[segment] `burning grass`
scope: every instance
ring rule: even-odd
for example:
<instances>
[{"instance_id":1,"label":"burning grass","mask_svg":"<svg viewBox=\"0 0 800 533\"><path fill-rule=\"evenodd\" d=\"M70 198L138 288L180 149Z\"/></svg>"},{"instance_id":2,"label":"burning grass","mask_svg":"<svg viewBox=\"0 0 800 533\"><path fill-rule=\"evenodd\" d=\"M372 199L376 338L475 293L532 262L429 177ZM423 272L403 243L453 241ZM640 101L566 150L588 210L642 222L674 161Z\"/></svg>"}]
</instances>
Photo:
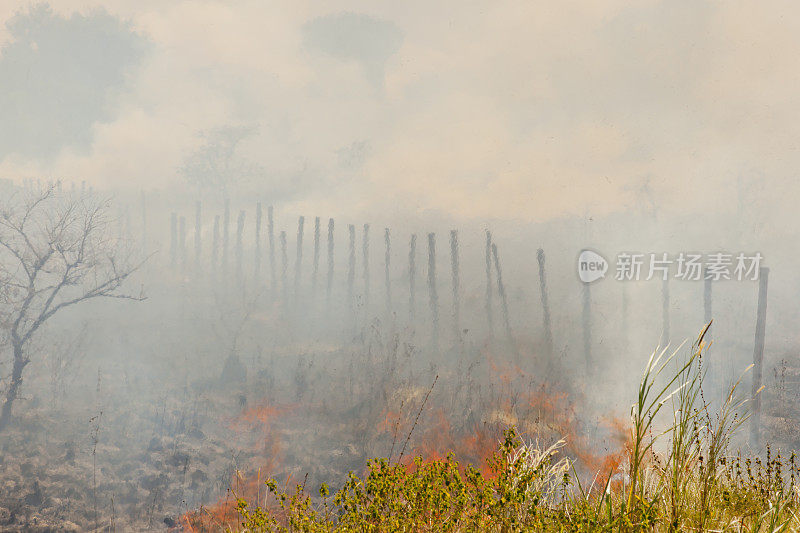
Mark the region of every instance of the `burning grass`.
<instances>
[{"instance_id":1,"label":"burning grass","mask_svg":"<svg viewBox=\"0 0 800 533\"><path fill-rule=\"evenodd\" d=\"M286 419L297 407L292 405L282 406L272 406L265 403L261 403L245 409L239 415L228 421L227 427L234 433L245 436L249 441L248 446L254 450L261 464L245 471L238 470L234 472L230 487L225 497L213 505L201 507L198 511L188 512L181 517L180 523L187 531L211 531L223 529L239 521L239 514L237 498L243 498L261 505L267 505L263 495L267 492L264 486L265 476L262 472L275 472L282 458L282 445L276 429L276 423Z\"/></svg>"},{"instance_id":2,"label":"burning grass","mask_svg":"<svg viewBox=\"0 0 800 533\"><path fill-rule=\"evenodd\" d=\"M263 489L255 498L246 496L254 487L241 483L234 488L216 522L202 525L207 530L262 531L504 531L527 530L690 530L773 531L796 530L800 525L797 514L800 503L800 464L794 454L787 459L766 446L766 457L743 456L731 447L731 439L745 419L743 403L736 400L736 384L721 407L713 411L703 398L702 334L687 360L678 364L676 354L656 353L649 361L628 423L610 419L606 429L619 448L611 454L595 454L561 395L522 395L486 406L484 419L477 424L454 426L442 405L430 405L422 423L417 423L429 395L407 394L416 409L384 410L378 424L378 433L393 435L393 452L399 435L407 442L413 440L409 455L370 460L362 476L351 472L334 493L325 482L312 491L306 479L292 487L291 479L280 489L274 479L263 480L259 471L257 481ZM538 438L527 442L520 437L533 429ZM198 530L197 525L187 521L187 529ZM566 437L552 440L555 431Z\"/></svg>"}]
</instances>

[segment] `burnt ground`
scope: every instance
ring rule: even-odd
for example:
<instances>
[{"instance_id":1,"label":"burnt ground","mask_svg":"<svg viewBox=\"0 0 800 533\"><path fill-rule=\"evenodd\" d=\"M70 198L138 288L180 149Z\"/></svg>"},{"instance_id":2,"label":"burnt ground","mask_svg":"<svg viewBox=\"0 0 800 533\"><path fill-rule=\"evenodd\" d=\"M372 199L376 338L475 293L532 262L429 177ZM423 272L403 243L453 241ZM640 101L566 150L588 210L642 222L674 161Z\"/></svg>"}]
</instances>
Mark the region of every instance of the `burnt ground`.
<instances>
[{"instance_id":1,"label":"burnt ground","mask_svg":"<svg viewBox=\"0 0 800 533\"><path fill-rule=\"evenodd\" d=\"M200 390L170 390L154 405L130 396L123 400L110 396L92 406L64 404L59 408L24 400L19 402L15 423L0 439L0 528L11 531L163 530L176 525L183 513L226 498L236 471L263 469L279 479L287 477L302 464L321 465L311 474L325 479L363 464L365 450L349 445L348 427L328 421L329 442L345 442L342 448L328 448L316 438L315 427L325 421L325 407L310 394L297 391L266 393L270 379L266 371L243 382L201 384ZM276 399L277 395L292 397L291 402ZM313 449L303 443L315 443Z\"/></svg>"},{"instance_id":2,"label":"burnt ground","mask_svg":"<svg viewBox=\"0 0 800 533\"><path fill-rule=\"evenodd\" d=\"M408 390L411 399L407 405L418 409L421 389L408 386L418 378L428 386L437 367L426 361L424 371L414 374L409 363L415 348L394 344L392 350L376 349L361 343L340 350L325 349L247 358L244 362L232 356L194 372L194 380L185 372L177 379L155 380L129 378L136 370L108 362L96 376L86 372L65 396L50 387L50 375L35 370L26 381L26 393L16 402L14 423L0 438L0 529L14 531L164 530L177 525L182 514L232 497L229 491L237 471L286 480L308 476L313 483L337 483L348 470L362 470L368 457L386 455L389 446L384 420L393 402L398 400L397 390ZM404 371L397 371L397 362L404 363Z\"/></svg>"},{"instance_id":3,"label":"burnt ground","mask_svg":"<svg viewBox=\"0 0 800 533\"><path fill-rule=\"evenodd\" d=\"M31 373L23 396L15 406L15 422L0 438L0 529L11 531L165 530L180 525L181 516L190 511L209 508L232 497L231 486L249 497L260 494L267 476L290 484L302 478L312 487L324 482L335 488L350 470L363 473L368 458L396 456L408 439L406 457L442 446L459 448L469 434L484 433L483 448L494 449L501 424L525 421L504 413L525 397L530 400L524 417L538 434L559 432L543 422L542 409L553 410L540 384L521 368L496 360L485 346L468 345L459 354L449 348L436 358L423 358L417 346L395 339L363 339L342 349L315 347L249 357L229 357L192 373L177 373L178 379L147 379L123 363L107 363L95 374L82 370L80 380L65 394L49 386L52 377L37 371ZM468 459L479 463L486 449L463 448ZM435 378L437 383L426 404L424 399ZM410 431L417 414L421 414L416 432ZM551 422L562 416L554 411L547 414ZM569 395L559 393L558 402L566 401Z\"/></svg>"},{"instance_id":4,"label":"burnt ground","mask_svg":"<svg viewBox=\"0 0 800 533\"><path fill-rule=\"evenodd\" d=\"M95 384L89 391L85 385L60 399L47 393L46 382L41 384L42 394L29 393L17 403L15 424L0 437L0 528L4 531L138 531L179 529L184 513L208 508L210 516L216 503L234 498L231 487L248 496L261 493L264 478L272 477L290 484L303 478L313 487L324 481L335 488L347 471L363 472L366 460L396 454L418 412L422 413L419 426L411 436L408 453L425 453L436 447L458 447L459 436L485 430L490 447L499 427L512 423L541 438L575 437L574 432L587 433L579 412L586 408L577 391L583 384L555 389L551 380L511 363L494 362L486 347L472 346L461 360L445 353L440 360L423 360L414 346L408 343L371 344L362 342L339 350L316 349L246 360L224 360L208 372L211 378L161 382L157 390L130 381L112 367L84 381ZM785 450L798 446L800 370L786 357L765 368L764 438ZM422 409L423 399L435 376L440 376L427 405ZM479 461L484 450L462 449L469 459ZM35 374L28 390L37 391ZM542 368L531 356L530 368Z\"/></svg>"}]
</instances>

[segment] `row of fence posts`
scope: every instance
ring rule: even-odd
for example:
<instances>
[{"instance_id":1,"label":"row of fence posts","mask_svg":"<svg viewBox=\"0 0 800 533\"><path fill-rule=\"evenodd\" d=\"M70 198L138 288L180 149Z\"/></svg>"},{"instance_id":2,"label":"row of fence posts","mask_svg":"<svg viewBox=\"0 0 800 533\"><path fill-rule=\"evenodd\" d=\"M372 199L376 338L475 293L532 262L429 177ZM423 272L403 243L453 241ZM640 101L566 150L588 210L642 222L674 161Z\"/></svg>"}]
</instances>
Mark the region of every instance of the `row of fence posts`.
<instances>
[{"instance_id":1,"label":"row of fence posts","mask_svg":"<svg viewBox=\"0 0 800 533\"><path fill-rule=\"evenodd\" d=\"M498 247L487 229L485 236L485 313L490 336L494 330L493 304L496 292L500 307L504 332L512 350L516 353ZM760 267L753 364L751 426L751 444L757 445L760 433L760 416L769 268ZM277 274L275 232L272 206L267 206L267 238L269 250L270 290L275 296L279 278L282 302L285 310L289 305L287 232L281 230L277 238L280 251L280 275ZM439 300L437 286L436 233L427 233L427 286L429 313L432 326L431 346L435 351L439 344ZM225 201L220 235L220 215L214 216L211 262L211 276L228 273L230 205ZM458 230L450 230L450 252L453 337L457 343L461 343L461 289ZM170 266L187 270L186 219L173 211L171 215ZM537 255L545 350L549 356L553 354L553 335L549 305L544 251L538 248ZM593 368L592 337L591 284L582 283L582 324L584 359L588 372ZM411 234L409 243L408 264L408 298L409 320L413 321L417 310L417 234ZM392 238L390 228L384 228L384 298L387 317L393 314L392 282L391 278ZM356 254L356 225L348 224L348 263L346 281L346 294L351 306L355 302ZM370 308L370 224L362 226L362 261L363 307ZM327 268L325 298L330 305L333 291L335 250L334 241L335 221L330 217L327 227ZM293 294L295 301L300 297L305 217L299 216L297 228ZM316 297L321 253L321 218L315 216L313 236L313 260L311 279L312 296ZM238 213L235 242L235 274L237 282L243 283L243 235L246 215L243 210ZM662 326L661 347L667 346L670 339L670 292L669 279L662 281ZM202 272L202 219L201 204L197 201L195 211L194 260L196 272ZM262 203L256 204L254 279L261 279ZM704 275L703 294L704 321L708 324L712 319L712 280ZM622 326L627 331L628 313L628 292L623 287ZM146 247L146 212L143 195L142 219L145 228L143 238ZM710 327L705 338L706 346L712 340Z\"/></svg>"},{"instance_id":2,"label":"row of fence posts","mask_svg":"<svg viewBox=\"0 0 800 533\"><path fill-rule=\"evenodd\" d=\"M754 447L759 443L761 422L761 399L769 269L760 266L753 362L750 442ZM513 351L517 355L510 323L508 303L497 245L493 242L491 232L485 232L485 311L489 335L494 331L493 303L496 286L506 336ZM219 214L214 216L211 258L211 276L227 275L230 243L230 202L225 200L222 221ZM458 231L450 230L450 240L453 334L457 344L461 342L461 290ZM188 270L187 228L185 217L172 212L170 216L170 238L169 261L172 269ZM428 298L432 323L432 346L437 350L439 339L439 305L436 278L436 234L428 233ZM537 254L545 349L549 357L553 354L553 339L547 287L544 251L540 247ZM592 320L590 283L582 283L582 324L584 357L588 372L592 370ZM269 251L270 291L274 298L277 289L276 240L272 205L267 207L267 228ZM414 321L416 310L416 233L410 236L408 261L409 273L409 320ZM355 296L356 233L354 224L348 226L349 243L348 252L347 297L352 306ZM390 268L391 256L391 234L389 228L384 228L385 251L384 266L385 305L387 316L391 316L393 309ZM334 218L329 218L327 230L327 257L326 302L331 303L334 274ZM287 236L285 230L279 233L281 291L284 308L289 306ZM238 214L235 247L235 274L237 282L243 283L243 237L246 214L242 209ZM196 201L195 208L194 248L194 268L196 273L202 273L202 202ZM299 298L303 255L304 217L300 215L298 222L294 276L294 298ZM364 307L368 307L370 294L369 243L369 224L363 224L362 244ZM662 281L662 326L661 347L667 346L670 338L670 288L668 278ZM254 279L261 279L262 242L261 233L263 218L262 203L256 204ZM316 297L321 247L321 219L315 216L311 292ZM711 277L704 275L703 296L704 322L709 324L713 318ZM146 194L141 192L142 248L146 255L148 248L148 224ZM627 289L623 286L621 312L622 329L628 332L628 304ZM70 192L93 193L92 187L81 181L79 190L74 181L70 186ZM42 180L24 180L22 187L27 190L42 187ZM62 181L49 182L57 191L62 192ZM709 327L704 340L707 346L711 342L712 331ZM130 231L129 214L126 207L126 231Z\"/></svg>"},{"instance_id":3,"label":"row of fence posts","mask_svg":"<svg viewBox=\"0 0 800 533\"><path fill-rule=\"evenodd\" d=\"M288 309L290 300L300 299L303 264L305 217L298 217L294 263L293 290L290 298L287 231L280 231L276 239L272 206L267 206L267 235L269 266L269 287L274 298L280 292L283 308ZM486 296L485 309L490 332L493 328L493 302L496 292L502 314L502 322L507 339L514 346L506 290L503 279L499 252L490 232L486 230ZM228 276L231 233L230 228L231 215L230 204L226 200L222 216L214 215L210 260L210 277ZM427 289L429 313L432 326L432 347L438 349L440 324L439 312L440 306L437 282L436 233L427 233ZM457 229L449 232L453 337L458 344L462 341L461 318L461 284L459 235ZM170 218L169 264L172 269L187 273L190 269L188 254L186 217L172 211ZM417 234L411 234L409 243L408 264L408 296L409 320L414 320L417 309ZM370 305L370 224L364 224L362 228L361 250L362 306L368 309ZM387 316L393 315L393 291L391 274L392 236L390 229L384 228L384 303ZM234 259L234 276L237 283L244 283L244 234L246 215L244 209L238 213L233 251ZM356 226L351 223L348 227L348 263L346 279L347 301L354 305L356 293ZM327 269L325 298L329 305L333 293L335 248L334 241L335 220L330 217L327 227ZM195 204L194 251L194 272L201 275L205 274L203 266L202 211L201 202ZM313 238L313 262L311 272L311 285L312 297L317 295L321 250L321 218L315 216ZM538 250L540 284L548 351L553 347L546 285L544 251ZM256 205L253 279L261 279L263 209L260 202ZM147 217L145 200L142 196L143 246L147 245ZM275 257L279 251L280 264Z\"/></svg>"}]
</instances>

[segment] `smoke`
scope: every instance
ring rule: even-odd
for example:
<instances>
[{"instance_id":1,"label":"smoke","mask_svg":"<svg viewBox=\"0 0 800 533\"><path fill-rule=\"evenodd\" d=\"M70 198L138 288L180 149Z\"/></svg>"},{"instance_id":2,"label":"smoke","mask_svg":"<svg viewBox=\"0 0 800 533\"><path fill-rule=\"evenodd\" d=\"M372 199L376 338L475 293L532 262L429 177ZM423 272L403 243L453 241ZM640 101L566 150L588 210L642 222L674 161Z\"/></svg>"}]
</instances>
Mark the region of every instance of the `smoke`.
<instances>
[{"instance_id":1,"label":"smoke","mask_svg":"<svg viewBox=\"0 0 800 533\"><path fill-rule=\"evenodd\" d=\"M237 451L213 421L258 405L291 402L305 432L332 431L322 436L292 433L297 442L325 438L343 449L293 450L286 463L317 462L324 476L361 467L365 458L386 453L369 423L412 419L431 382L438 384L432 398L453 416L423 435L460 421L459 435L484 422L521 420L503 407L504 395L534 397L543 383L574 400L583 418L627 412L641 370L658 341L680 344L713 318L711 350L704 360L711 400L753 360L758 283L613 279L618 253L761 253L771 270L765 334L765 381L778 361L796 359L799 281L795 276L799 151L796 22L780 19L781 3L664 2L547 5L509 0L488 3L424 2L353 4L233 2L173 3L124 1L69 0L49 8L13 0L9 14L0 14L0 94L4 102L0 132L0 177L12 179L61 177L65 188L82 183L112 198L120 230L151 259L133 281L150 295L136 307L99 303L54 325L50 333L76 332L86 322L85 348L48 355L51 380L62 380L54 365L82 369L74 380L44 384L34 361L26 398L73 398L81 417L87 405L105 405L118 430L128 412L136 413L137 454L162 437L165 418L179 448L191 415L217 439L185 500L200 504L227 488L201 486L207 472L228 481ZM585 248L595 250L612 264L605 278L584 286L576 274L576 257ZM228 357L237 376L236 385L219 382ZM596 433L581 420L569 425L593 442ZM186 438L207 453L207 440Z\"/></svg>"},{"instance_id":2,"label":"smoke","mask_svg":"<svg viewBox=\"0 0 800 533\"><path fill-rule=\"evenodd\" d=\"M339 59L355 61L363 68L366 76L376 88L383 89L386 63L400 48L402 41L402 32L392 21L380 20L358 13L345 12L316 18L303 25L304 42L311 48Z\"/></svg>"},{"instance_id":3,"label":"smoke","mask_svg":"<svg viewBox=\"0 0 800 533\"><path fill-rule=\"evenodd\" d=\"M463 220L496 218L539 221L561 216L600 216L625 210L650 210L660 217L739 204L746 210L754 195L779 208L766 218L790 222L788 198L796 194L797 126L790 118L796 106L795 71L790 62L797 49L791 21L779 19L780 3L728 5L705 2L655 2L549 10L540 5L505 1L481 8L457 3L371 6L366 13L343 4L333 13L323 7L296 3L276 10L255 1L207 2L203 6L105 2L108 12L99 15L92 0L63 2L49 10L26 11L25 2L15 0L7 11L3 66L11 68L14 53L38 54L20 32L35 19L64 28L42 42L81 57L77 28L85 26L120 45L103 48L97 73L74 78L65 71L72 63L49 58L36 78L8 71L6 88L26 80L15 109L29 118L4 122L29 125L45 135L15 134L4 141L0 172L4 175L80 177L97 186L145 188L185 185L184 164L209 144L200 134L246 127L256 131L237 144L237 156L259 172L246 188L290 205L296 211L370 219L380 214L409 215L409 211ZM67 135L59 124L60 116L74 117ZM768 182L754 187L758 176L768 176ZM53 43L56 36L75 45Z\"/></svg>"},{"instance_id":4,"label":"smoke","mask_svg":"<svg viewBox=\"0 0 800 533\"><path fill-rule=\"evenodd\" d=\"M82 154L91 154L96 124L112 122L118 118L121 94L131 90L136 74L135 68L142 62L150 48L149 42L125 23L103 10L94 10L86 14L74 13L66 18L56 14L44 3L16 13L5 23L9 39L0 49L0 98L4 102L0 125L0 160L12 154L23 160L53 161L64 148Z\"/></svg>"}]
</instances>

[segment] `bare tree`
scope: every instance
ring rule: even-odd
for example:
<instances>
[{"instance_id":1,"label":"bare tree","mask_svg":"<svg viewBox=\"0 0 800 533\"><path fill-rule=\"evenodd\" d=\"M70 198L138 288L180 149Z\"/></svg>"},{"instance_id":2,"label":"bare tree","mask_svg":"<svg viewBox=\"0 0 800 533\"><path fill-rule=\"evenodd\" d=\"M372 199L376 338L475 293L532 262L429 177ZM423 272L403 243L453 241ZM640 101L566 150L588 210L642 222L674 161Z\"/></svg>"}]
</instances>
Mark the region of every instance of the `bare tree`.
<instances>
[{"instance_id":1,"label":"bare tree","mask_svg":"<svg viewBox=\"0 0 800 533\"><path fill-rule=\"evenodd\" d=\"M0 207L0 327L13 355L13 364L0 414L0 433L9 425L13 405L23 380L23 371L32 358L31 341L43 325L56 314L79 303L102 297L142 300L144 295L131 295L120 292L121 285L142 263L133 263L110 224L109 203L89 193L75 195L59 192L53 185L33 192L22 192L11 195Z\"/></svg>"}]
</instances>

